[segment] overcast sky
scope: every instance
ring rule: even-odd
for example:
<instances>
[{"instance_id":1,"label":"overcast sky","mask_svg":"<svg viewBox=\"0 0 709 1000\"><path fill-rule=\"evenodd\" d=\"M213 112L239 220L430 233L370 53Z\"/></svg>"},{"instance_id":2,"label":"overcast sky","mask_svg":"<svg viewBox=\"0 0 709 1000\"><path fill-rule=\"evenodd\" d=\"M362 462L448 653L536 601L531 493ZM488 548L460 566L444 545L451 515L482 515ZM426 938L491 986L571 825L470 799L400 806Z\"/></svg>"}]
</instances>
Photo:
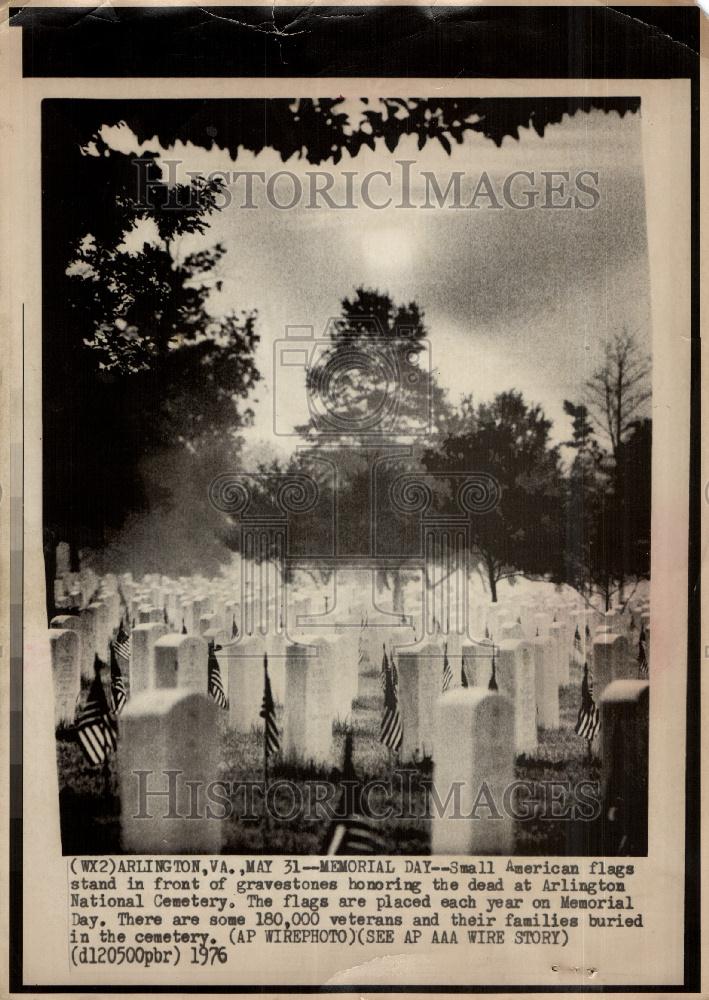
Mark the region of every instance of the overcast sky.
<instances>
[{"instance_id":1,"label":"overcast sky","mask_svg":"<svg viewBox=\"0 0 709 1000\"><path fill-rule=\"evenodd\" d=\"M339 301L362 283L387 291L397 301L415 299L425 311L435 369L453 401L470 392L478 402L508 388L520 389L528 401L540 403L554 423L554 438L563 441L571 429L562 409L562 399L580 400L584 382L598 362L606 338L627 325L650 352L650 318L640 115L581 113L547 129L544 138L522 129L520 142L506 137L500 149L480 135L471 135L448 156L436 141L417 151L414 141L401 142L393 156L383 147L344 160L334 171L396 169L393 160L415 159L414 173L432 169L445 181L452 170L499 179L512 170L590 170L599 172L600 203L594 210L398 209L314 210L301 206L286 212L272 207L261 197L256 211L239 208L242 188L237 187L233 204L217 215L205 236L184 240L183 252L220 241L228 248L220 270L224 290L212 300L213 309L258 308L261 341L256 360L264 378L254 393L255 427L247 433L250 442L272 436L274 341L284 336L286 326L313 326L317 336L330 316L337 315ZM270 149L256 156L241 152L236 163L221 151L179 146L165 155L183 159L187 170L259 170L269 175L284 168L300 175L315 168L294 157L284 165ZM302 392L292 391L279 401L280 416L298 423L307 416ZM137 149L135 140L125 129L104 132L116 148ZM293 446L283 438L277 447ZM140 148L158 149L155 142Z\"/></svg>"}]
</instances>

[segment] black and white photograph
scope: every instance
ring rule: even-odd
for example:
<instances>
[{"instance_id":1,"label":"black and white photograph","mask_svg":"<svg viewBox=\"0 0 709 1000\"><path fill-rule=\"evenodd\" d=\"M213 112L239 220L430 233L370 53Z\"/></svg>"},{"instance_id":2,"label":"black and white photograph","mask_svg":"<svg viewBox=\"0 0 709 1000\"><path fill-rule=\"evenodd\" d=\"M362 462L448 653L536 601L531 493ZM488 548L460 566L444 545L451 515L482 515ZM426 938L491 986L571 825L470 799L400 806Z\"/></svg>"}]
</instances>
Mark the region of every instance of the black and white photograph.
<instances>
[{"instance_id":1,"label":"black and white photograph","mask_svg":"<svg viewBox=\"0 0 709 1000\"><path fill-rule=\"evenodd\" d=\"M709 495L701 483L700 273L700 13L689 6L232 5L129 1L89 8L64 0L56 7L17 6L0 28L0 123L3 365L0 409L0 530L7 558L0 560L0 654L7 792L8 994L294 995L620 993L700 994L701 668L701 517Z\"/></svg>"},{"instance_id":2,"label":"black and white photograph","mask_svg":"<svg viewBox=\"0 0 709 1000\"><path fill-rule=\"evenodd\" d=\"M648 720L652 656L650 603L652 398L651 316L639 97L362 98L43 102L44 543L63 845L66 853L500 854L641 855L647 852Z\"/></svg>"}]
</instances>

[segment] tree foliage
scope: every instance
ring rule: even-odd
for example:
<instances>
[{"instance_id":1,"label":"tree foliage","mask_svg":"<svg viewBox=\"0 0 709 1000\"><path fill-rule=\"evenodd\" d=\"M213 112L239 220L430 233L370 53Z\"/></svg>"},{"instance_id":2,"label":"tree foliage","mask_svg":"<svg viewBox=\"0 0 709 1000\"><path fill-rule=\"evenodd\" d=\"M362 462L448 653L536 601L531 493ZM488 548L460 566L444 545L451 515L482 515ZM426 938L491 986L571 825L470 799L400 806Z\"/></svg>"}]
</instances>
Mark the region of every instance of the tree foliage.
<instances>
[{"instance_id":1,"label":"tree foliage","mask_svg":"<svg viewBox=\"0 0 709 1000\"><path fill-rule=\"evenodd\" d=\"M623 605L626 580L648 577L650 568L650 531L652 423L641 414L651 392L649 382L650 366L633 335L624 330L612 337L606 345L604 359L588 380L586 387L587 403L575 404L565 401L565 410L574 420L573 440L567 443L576 450L568 478L566 559L568 580L591 599L599 593L606 610L614 600Z\"/></svg>"},{"instance_id":2,"label":"tree foliage","mask_svg":"<svg viewBox=\"0 0 709 1000\"><path fill-rule=\"evenodd\" d=\"M499 486L499 501L492 511L471 517L471 555L484 569L493 602L497 599L497 584L504 579L512 579L521 574L560 580L562 576L562 544L563 480L559 450L550 440L551 425L539 406L527 404L519 392L507 391L496 395L490 403L484 402L475 407L469 397L451 422L450 432L439 448L425 453L424 464L428 470L444 473L484 473L494 478Z\"/></svg>"}]
</instances>

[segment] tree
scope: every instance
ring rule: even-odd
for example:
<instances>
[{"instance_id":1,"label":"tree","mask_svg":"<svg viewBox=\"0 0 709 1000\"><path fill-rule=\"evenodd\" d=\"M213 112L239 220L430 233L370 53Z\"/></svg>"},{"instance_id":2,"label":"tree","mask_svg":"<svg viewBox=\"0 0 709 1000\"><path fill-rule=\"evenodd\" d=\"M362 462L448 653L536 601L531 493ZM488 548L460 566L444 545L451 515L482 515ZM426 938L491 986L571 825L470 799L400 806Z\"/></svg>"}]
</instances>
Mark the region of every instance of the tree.
<instances>
[{"instance_id":1,"label":"tree","mask_svg":"<svg viewBox=\"0 0 709 1000\"><path fill-rule=\"evenodd\" d=\"M567 578L583 592L599 591L607 611L615 596L622 606L626 579L649 574L649 516L651 469L651 422L638 418L651 394L649 382L650 366L633 335L624 330L607 343L603 362L586 383L587 405L565 402L565 410L574 420L572 441L566 443L577 450L569 475L567 506Z\"/></svg>"},{"instance_id":2,"label":"tree","mask_svg":"<svg viewBox=\"0 0 709 1000\"><path fill-rule=\"evenodd\" d=\"M562 577L562 514L563 480L558 447L550 443L550 424L539 406L528 405L518 391L509 391L497 394L492 401L474 407L470 398L464 400L461 412L451 420L451 431L438 449L426 451L423 464L432 472L487 473L498 482L500 495L498 505L488 513L471 518L471 553L482 565L488 582L492 601L497 601L497 588L500 581L523 575L548 577L558 582Z\"/></svg>"},{"instance_id":3,"label":"tree","mask_svg":"<svg viewBox=\"0 0 709 1000\"><path fill-rule=\"evenodd\" d=\"M397 443L413 443L436 432L447 412L445 392L437 383L431 368L431 358L424 312L415 301L396 305L388 294L375 289L358 287L352 299L344 298L341 303L341 315L329 323L329 343L308 370L306 384L313 414L309 423L297 429L309 442L320 447L334 445L357 454Z\"/></svg>"},{"instance_id":4,"label":"tree","mask_svg":"<svg viewBox=\"0 0 709 1000\"><path fill-rule=\"evenodd\" d=\"M55 545L62 540L69 542L73 568L78 569L81 549L105 547L127 520L156 500L165 502L164 486L147 483L146 458L178 446L187 455L218 438L231 458L240 430L251 414L238 406L258 378L252 357L257 338L254 313L214 316L210 310L211 289L219 287L218 270L224 251L220 245L196 253L180 254L182 236L205 232L216 206L221 183L200 178L167 190L153 156L144 156L139 164L159 194L150 206L136 198L135 160L108 148L97 135L88 147L73 147L71 182L47 181L63 190L54 213L46 212L44 324L45 554L49 614L52 608Z\"/></svg>"},{"instance_id":5,"label":"tree","mask_svg":"<svg viewBox=\"0 0 709 1000\"><path fill-rule=\"evenodd\" d=\"M649 361L642 353L635 337L625 329L606 342L604 362L594 372L586 384L589 413L595 418L597 427L607 436L613 457L617 459L624 440L631 429L643 405L652 396L649 384L650 366Z\"/></svg>"},{"instance_id":6,"label":"tree","mask_svg":"<svg viewBox=\"0 0 709 1000\"><path fill-rule=\"evenodd\" d=\"M329 342L307 374L307 389L314 414L309 423L298 428L315 455L328 453L337 470L338 553L343 557L405 555L405 547L397 534L397 526L387 510L377 510L373 505L375 477L379 496L388 494L387 487L403 467L416 467L415 448L436 439L450 413L444 390L438 385L433 371L423 308L414 301L396 305L388 293L358 286L352 298L342 299L340 316L330 325ZM394 610L402 611L404 576L400 568L377 571L376 582L379 590L391 589ZM372 551L373 519L377 519L377 546Z\"/></svg>"}]
</instances>

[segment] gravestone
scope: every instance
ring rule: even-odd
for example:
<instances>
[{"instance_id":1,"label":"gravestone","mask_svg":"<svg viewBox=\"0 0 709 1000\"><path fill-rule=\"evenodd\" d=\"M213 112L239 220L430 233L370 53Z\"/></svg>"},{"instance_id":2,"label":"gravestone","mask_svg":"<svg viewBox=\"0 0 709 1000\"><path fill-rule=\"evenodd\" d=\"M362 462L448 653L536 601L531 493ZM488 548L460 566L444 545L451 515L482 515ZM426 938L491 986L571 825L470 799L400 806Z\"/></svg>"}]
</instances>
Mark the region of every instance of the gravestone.
<instances>
[{"instance_id":1,"label":"gravestone","mask_svg":"<svg viewBox=\"0 0 709 1000\"><path fill-rule=\"evenodd\" d=\"M167 688L178 687L202 693L208 693L208 647L206 641L199 637L172 633L159 637L153 647L154 667L154 688Z\"/></svg>"},{"instance_id":2,"label":"gravestone","mask_svg":"<svg viewBox=\"0 0 709 1000\"><path fill-rule=\"evenodd\" d=\"M145 691L130 699L121 716L121 736L118 749L118 770L120 790L122 847L125 851L144 854L218 853L222 847L221 821L210 817L205 786L216 778L219 761L217 706L207 695L179 688Z\"/></svg>"},{"instance_id":3,"label":"gravestone","mask_svg":"<svg viewBox=\"0 0 709 1000\"><path fill-rule=\"evenodd\" d=\"M274 634L266 637L266 645L269 661L269 674L273 697L276 704L283 704L285 696L286 654L288 643L283 634Z\"/></svg>"},{"instance_id":4,"label":"gravestone","mask_svg":"<svg viewBox=\"0 0 709 1000\"><path fill-rule=\"evenodd\" d=\"M178 611L179 620L175 622L176 627L182 630L183 622L188 634L194 632L193 611L192 602L187 601L187 602L182 603Z\"/></svg>"},{"instance_id":5,"label":"gravestone","mask_svg":"<svg viewBox=\"0 0 709 1000\"><path fill-rule=\"evenodd\" d=\"M536 637L537 630L540 637L547 635L549 628L552 623L552 616L546 612L536 612L532 617L532 625Z\"/></svg>"},{"instance_id":6,"label":"gravestone","mask_svg":"<svg viewBox=\"0 0 709 1000\"><path fill-rule=\"evenodd\" d=\"M51 657L55 713L55 726L70 725L74 720L77 700L80 692L81 674L80 664L81 656L81 645L78 631L51 627L48 631Z\"/></svg>"},{"instance_id":7,"label":"gravestone","mask_svg":"<svg viewBox=\"0 0 709 1000\"><path fill-rule=\"evenodd\" d=\"M333 630L328 630L327 637L321 634L302 636L299 643L309 646L314 654L323 661L328 672L331 695L331 701L332 721L338 720L343 723L349 718L351 711L350 681L347 673L350 650L345 642L345 637L338 637Z\"/></svg>"},{"instance_id":8,"label":"gravestone","mask_svg":"<svg viewBox=\"0 0 709 1000\"><path fill-rule=\"evenodd\" d=\"M152 690L155 686L154 659L154 647L159 638L167 634L167 626L162 623L145 623L136 626L131 632L130 684L131 696L147 690Z\"/></svg>"},{"instance_id":9,"label":"gravestone","mask_svg":"<svg viewBox=\"0 0 709 1000\"><path fill-rule=\"evenodd\" d=\"M219 629L219 622L216 615L209 613L208 614L202 615L199 620L199 631L200 635L204 635L208 631Z\"/></svg>"},{"instance_id":10,"label":"gravestone","mask_svg":"<svg viewBox=\"0 0 709 1000\"><path fill-rule=\"evenodd\" d=\"M247 733L255 726L260 726L260 713L264 689L264 656L266 645L262 638L247 637L224 648L218 656L221 668L222 661L227 663L229 702L229 725L238 732Z\"/></svg>"},{"instance_id":11,"label":"gravestone","mask_svg":"<svg viewBox=\"0 0 709 1000\"><path fill-rule=\"evenodd\" d=\"M64 542L59 542L56 547L56 576L62 576L70 572L70 547L68 543Z\"/></svg>"},{"instance_id":12,"label":"gravestone","mask_svg":"<svg viewBox=\"0 0 709 1000\"><path fill-rule=\"evenodd\" d=\"M593 683L596 696L600 697L608 684L615 680L629 676L629 646L626 637L608 633L596 634L593 644Z\"/></svg>"},{"instance_id":13,"label":"gravestone","mask_svg":"<svg viewBox=\"0 0 709 1000\"><path fill-rule=\"evenodd\" d=\"M78 630L81 637L81 669L82 677L89 680L93 679L94 673L93 667L95 654L97 650L97 638L96 633L97 621L96 614L84 608L78 615L79 623ZM72 627L67 624L62 627Z\"/></svg>"},{"instance_id":14,"label":"gravestone","mask_svg":"<svg viewBox=\"0 0 709 1000\"><path fill-rule=\"evenodd\" d=\"M558 684L561 686L567 686L570 682L570 652L567 631L564 625L559 622L552 622L549 626L547 633L553 644L553 655L556 667Z\"/></svg>"},{"instance_id":15,"label":"gravestone","mask_svg":"<svg viewBox=\"0 0 709 1000\"><path fill-rule=\"evenodd\" d=\"M376 700L378 708L382 697L381 670L382 653L380 644L378 658L373 646L370 628L357 630L357 692L355 696L359 699Z\"/></svg>"},{"instance_id":16,"label":"gravestone","mask_svg":"<svg viewBox=\"0 0 709 1000\"><path fill-rule=\"evenodd\" d=\"M100 599L107 609L107 630L109 638L113 632L118 626L121 616L121 605L120 598L117 592L113 591L102 593Z\"/></svg>"},{"instance_id":17,"label":"gravestone","mask_svg":"<svg viewBox=\"0 0 709 1000\"><path fill-rule=\"evenodd\" d=\"M77 615L59 615L52 618L50 622L50 629L68 629L76 632L79 639L79 664L81 676L92 679L94 675L93 666L93 621L85 617L81 613ZM88 664L89 652L91 659L90 665Z\"/></svg>"},{"instance_id":18,"label":"gravestone","mask_svg":"<svg viewBox=\"0 0 709 1000\"><path fill-rule=\"evenodd\" d=\"M507 620L502 622L499 629L499 638L503 640L506 639L523 639L524 637L523 630L521 624L512 620Z\"/></svg>"},{"instance_id":19,"label":"gravestone","mask_svg":"<svg viewBox=\"0 0 709 1000\"><path fill-rule=\"evenodd\" d=\"M103 661L108 663L108 643L109 639L108 622L108 608L100 601L93 601L82 613L93 620L94 650Z\"/></svg>"},{"instance_id":20,"label":"gravestone","mask_svg":"<svg viewBox=\"0 0 709 1000\"><path fill-rule=\"evenodd\" d=\"M557 681L557 672L553 657L553 645L550 638L540 636L530 641L534 652L536 701L537 711L537 725L545 729L558 729L560 724L559 705L559 687Z\"/></svg>"},{"instance_id":21,"label":"gravestone","mask_svg":"<svg viewBox=\"0 0 709 1000\"><path fill-rule=\"evenodd\" d=\"M357 698L359 682L359 627L341 627L336 630L337 662L341 676L340 683L342 690L342 697L348 713L351 713L353 699Z\"/></svg>"},{"instance_id":22,"label":"gravestone","mask_svg":"<svg viewBox=\"0 0 709 1000\"><path fill-rule=\"evenodd\" d=\"M399 654L397 663L399 687L399 706L403 731L400 759L404 762L431 756L433 750L434 720L434 710L436 702L442 691L443 665L443 648L437 644L430 643L415 651L402 650Z\"/></svg>"},{"instance_id":23,"label":"gravestone","mask_svg":"<svg viewBox=\"0 0 709 1000\"><path fill-rule=\"evenodd\" d=\"M513 851L513 824L505 805L505 794L514 780L514 708L506 695L483 688L454 689L439 698L436 707L433 785L431 793L432 831L431 854L457 855L508 854Z\"/></svg>"},{"instance_id":24,"label":"gravestone","mask_svg":"<svg viewBox=\"0 0 709 1000\"><path fill-rule=\"evenodd\" d=\"M612 854L647 854L649 742L649 684L646 680L613 680L605 689L600 699L601 727L602 783L606 843L604 847Z\"/></svg>"},{"instance_id":25,"label":"gravestone","mask_svg":"<svg viewBox=\"0 0 709 1000\"><path fill-rule=\"evenodd\" d=\"M333 716L331 682L332 678L331 672L322 658L312 654L312 650L301 644L288 645L286 660L286 682L284 724L284 757L289 760L307 762L311 760L318 764L330 763L332 759L332 720Z\"/></svg>"},{"instance_id":26,"label":"gravestone","mask_svg":"<svg viewBox=\"0 0 709 1000\"><path fill-rule=\"evenodd\" d=\"M464 644L462 648L462 666L465 671L469 686L487 688L490 680L492 669L492 657L493 645L491 640L482 640L484 641Z\"/></svg>"},{"instance_id":27,"label":"gravestone","mask_svg":"<svg viewBox=\"0 0 709 1000\"><path fill-rule=\"evenodd\" d=\"M533 753L537 746L536 696L535 662L532 644L522 640L504 640L498 646L499 652L497 664L497 682L500 691L509 697L514 708L515 728L514 750L518 753Z\"/></svg>"},{"instance_id":28,"label":"gravestone","mask_svg":"<svg viewBox=\"0 0 709 1000\"><path fill-rule=\"evenodd\" d=\"M98 578L92 569L85 567L80 570L78 575L79 587L84 605L88 605L92 600L98 586Z\"/></svg>"},{"instance_id":29,"label":"gravestone","mask_svg":"<svg viewBox=\"0 0 709 1000\"><path fill-rule=\"evenodd\" d=\"M207 644L212 643L216 646L224 647L231 641L224 630L212 628L202 634L202 638Z\"/></svg>"}]
</instances>

